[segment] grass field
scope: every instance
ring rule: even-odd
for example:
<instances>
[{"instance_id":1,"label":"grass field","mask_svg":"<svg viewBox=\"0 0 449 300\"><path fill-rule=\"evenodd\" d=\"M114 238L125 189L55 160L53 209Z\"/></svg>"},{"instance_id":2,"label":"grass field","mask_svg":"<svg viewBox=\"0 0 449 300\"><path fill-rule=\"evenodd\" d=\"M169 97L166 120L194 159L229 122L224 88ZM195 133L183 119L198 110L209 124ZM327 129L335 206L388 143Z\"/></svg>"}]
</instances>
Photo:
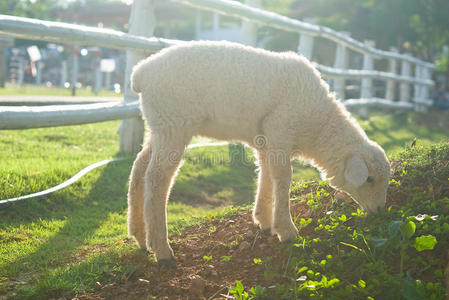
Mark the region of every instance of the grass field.
<instances>
[{"instance_id":1,"label":"grass field","mask_svg":"<svg viewBox=\"0 0 449 300\"><path fill-rule=\"evenodd\" d=\"M139 251L131 244L126 242L126 203L127 183L133 157L120 155L117 151L118 147L117 129L119 122L107 122L88 125L16 131L0 131L0 199L19 196L49 188L67 179L86 166L97 161L122 156L123 160L95 170L70 187L43 199L30 200L8 207L0 208L0 295L7 294L12 297L33 299L66 296L93 290L96 281L111 282L134 272L136 267L131 264L124 264L121 258ZM219 212L225 205L248 205L253 200L256 181L255 167L251 164L229 164L228 146L189 150L173 190L168 210L170 232L177 232L189 224L199 223L199 217ZM368 121L361 121L362 126L372 138L384 147L389 157L394 157L416 137L419 145L427 145L447 139L449 133L447 129L429 128L416 125L416 115L410 113L394 115L375 115ZM295 181L317 179L315 171L295 163ZM248 153L250 161L253 154Z\"/></svg>"}]
</instances>

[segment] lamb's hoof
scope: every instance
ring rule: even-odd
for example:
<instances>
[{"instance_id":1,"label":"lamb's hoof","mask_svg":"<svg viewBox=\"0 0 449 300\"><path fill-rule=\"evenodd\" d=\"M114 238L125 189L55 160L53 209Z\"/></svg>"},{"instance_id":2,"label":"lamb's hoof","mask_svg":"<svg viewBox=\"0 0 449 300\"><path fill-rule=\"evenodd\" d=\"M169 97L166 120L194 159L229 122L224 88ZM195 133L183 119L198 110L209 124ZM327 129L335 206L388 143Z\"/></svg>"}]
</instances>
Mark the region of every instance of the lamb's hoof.
<instances>
[{"instance_id":1,"label":"lamb's hoof","mask_svg":"<svg viewBox=\"0 0 449 300\"><path fill-rule=\"evenodd\" d=\"M152 253L146 248L139 248L139 251L143 254L149 255Z\"/></svg>"},{"instance_id":2,"label":"lamb's hoof","mask_svg":"<svg viewBox=\"0 0 449 300\"><path fill-rule=\"evenodd\" d=\"M292 243L296 240L296 237L291 237L293 238L290 238L282 240L279 238L281 244L288 245Z\"/></svg>"},{"instance_id":3,"label":"lamb's hoof","mask_svg":"<svg viewBox=\"0 0 449 300\"><path fill-rule=\"evenodd\" d=\"M130 232L129 237L131 238L135 241L138 248L145 249L146 247L145 241L145 237L138 234L131 234Z\"/></svg>"},{"instance_id":4,"label":"lamb's hoof","mask_svg":"<svg viewBox=\"0 0 449 300\"><path fill-rule=\"evenodd\" d=\"M266 237L270 237L274 235L272 232L271 228L267 228L269 229L264 229L262 230L261 228L261 231L262 235Z\"/></svg>"},{"instance_id":5,"label":"lamb's hoof","mask_svg":"<svg viewBox=\"0 0 449 300\"><path fill-rule=\"evenodd\" d=\"M295 241L297 237L298 233L298 231L295 226L293 226L289 228L288 229L280 231L281 230L275 230L276 233L281 243L285 243L286 244Z\"/></svg>"},{"instance_id":6,"label":"lamb's hoof","mask_svg":"<svg viewBox=\"0 0 449 300\"><path fill-rule=\"evenodd\" d=\"M175 261L174 257L170 257L172 258L161 259L157 260L158 265L161 267L171 267L173 266Z\"/></svg>"}]
</instances>

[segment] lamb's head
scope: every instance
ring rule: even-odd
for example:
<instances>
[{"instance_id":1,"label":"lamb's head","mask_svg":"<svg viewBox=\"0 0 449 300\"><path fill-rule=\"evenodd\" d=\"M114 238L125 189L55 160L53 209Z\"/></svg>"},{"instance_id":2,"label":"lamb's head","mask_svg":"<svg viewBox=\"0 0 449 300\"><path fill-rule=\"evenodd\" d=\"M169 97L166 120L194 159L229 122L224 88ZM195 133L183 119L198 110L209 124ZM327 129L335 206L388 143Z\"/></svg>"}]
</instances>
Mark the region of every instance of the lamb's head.
<instances>
[{"instance_id":1,"label":"lamb's head","mask_svg":"<svg viewBox=\"0 0 449 300\"><path fill-rule=\"evenodd\" d=\"M375 213L380 209L384 209L386 201L387 190L390 178L390 164L386 156L384 151L380 146L373 142L369 142L347 156L341 163L340 173L332 179L330 184L348 193L364 210L370 213Z\"/></svg>"}]
</instances>

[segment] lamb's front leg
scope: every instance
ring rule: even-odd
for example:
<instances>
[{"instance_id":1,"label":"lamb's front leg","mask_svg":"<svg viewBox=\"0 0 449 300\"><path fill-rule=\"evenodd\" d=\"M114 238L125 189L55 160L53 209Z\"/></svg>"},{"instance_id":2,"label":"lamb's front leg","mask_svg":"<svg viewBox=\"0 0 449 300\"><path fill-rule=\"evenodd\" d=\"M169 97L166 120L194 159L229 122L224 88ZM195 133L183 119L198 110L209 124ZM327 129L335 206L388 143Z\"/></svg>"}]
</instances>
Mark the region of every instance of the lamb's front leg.
<instances>
[{"instance_id":1,"label":"lamb's front leg","mask_svg":"<svg viewBox=\"0 0 449 300\"><path fill-rule=\"evenodd\" d=\"M283 242L295 239L298 233L298 231L291 217L290 210L290 187L292 172L290 157L286 155L284 159L275 159L269 160L270 172L273 183L274 193L273 221L272 230L273 234L277 234L280 241Z\"/></svg>"},{"instance_id":2,"label":"lamb's front leg","mask_svg":"<svg viewBox=\"0 0 449 300\"><path fill-rule=\"evenodd\" d=\"M253 212L253 219L255 223L259 225L260 229L264 231L271 231L272 221L273 194L273 184L270 175L269 171L269 167L266 160L266 152L259 151L257 154L258 158L259 171L258 178L258 189L256 197L255 204Z\"/></svg>"}]
</instances>

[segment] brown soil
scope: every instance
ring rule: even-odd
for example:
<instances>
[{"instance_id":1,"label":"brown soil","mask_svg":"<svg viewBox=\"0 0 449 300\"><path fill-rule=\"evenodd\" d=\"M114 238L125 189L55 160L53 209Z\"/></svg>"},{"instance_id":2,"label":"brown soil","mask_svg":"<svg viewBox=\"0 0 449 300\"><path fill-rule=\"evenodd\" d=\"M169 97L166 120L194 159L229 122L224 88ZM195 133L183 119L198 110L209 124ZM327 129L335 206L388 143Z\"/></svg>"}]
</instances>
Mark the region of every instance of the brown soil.
<instances>
[{"instance_id":1,"label":"brown soil","mask_svg":"<svg viewBox=\"0 0 449 300\"><path fill-rule=\"evenodd\" d=\"M148 254L143 251L131 257L124 258L124 263L139 267L139 271L127 278L122 278L122 283L105 284L97 283L97 291L89 294L77 295L74 299L84 300L105 299L148 299L149 294L159 299L226 299L229 287L235 284L236 279L241 281L246 288L259 285L267 287L283 280L279 278L275 281L266 280L271 276L264 276L265 271L263 264L258 264L254 262L255 257L264 260L270 258L277 271L272 269L272 273L283 274L288 260L288 253L280 247L277 237L264 235L253 223L251 213L247 212L230 218L218 218L209 220L201 224L185 229L181 235L175 234L170 237L172 247L177 259L172 267L159 266L152 260L148 260ZM333 197L338 194L331 188L327 187L330 196L325 201L322 210L313 212L307 206L304 201L293 201L291 211L294 218L298 215L302 218L316 217L325 213L326 207L330 206ZM292 195L296 196L316 192L318 184L311 184L307 188L296 190ZM126 243L134 243L129 239Z\"/></svg>"},{"instance_id":2,"label":"brown soil","mask_svg":"<svg viewBox=\"0 0 449 300\"><path fill-rule=\"evenodd\" d=\"M188 228L183 232L182 236L177 235L171 236L172 246L177 259L172 267L159 267L155 262L148 259L148 254L143 252L132 257L127 258L132 265L141 267L139 274L131 279L124 278L120 284L97 285L98 289L96 293L80 295L75 298L80 300L103 299L140 299L151 294L159 299L224 299L229 287L239 280L243 283L245 287L259 285L267 286L272 283L264 280L264 266L254 263L254 258L261 258L272 257L279 267L284 266L288 258L285 253L278 247L273 246L278 243L275 237L262 235L253 225L250 212L230 220L220 219L211 220L200 225ZM212 257L209 260L203 256Z\"/></svg>"}]
</instances>

